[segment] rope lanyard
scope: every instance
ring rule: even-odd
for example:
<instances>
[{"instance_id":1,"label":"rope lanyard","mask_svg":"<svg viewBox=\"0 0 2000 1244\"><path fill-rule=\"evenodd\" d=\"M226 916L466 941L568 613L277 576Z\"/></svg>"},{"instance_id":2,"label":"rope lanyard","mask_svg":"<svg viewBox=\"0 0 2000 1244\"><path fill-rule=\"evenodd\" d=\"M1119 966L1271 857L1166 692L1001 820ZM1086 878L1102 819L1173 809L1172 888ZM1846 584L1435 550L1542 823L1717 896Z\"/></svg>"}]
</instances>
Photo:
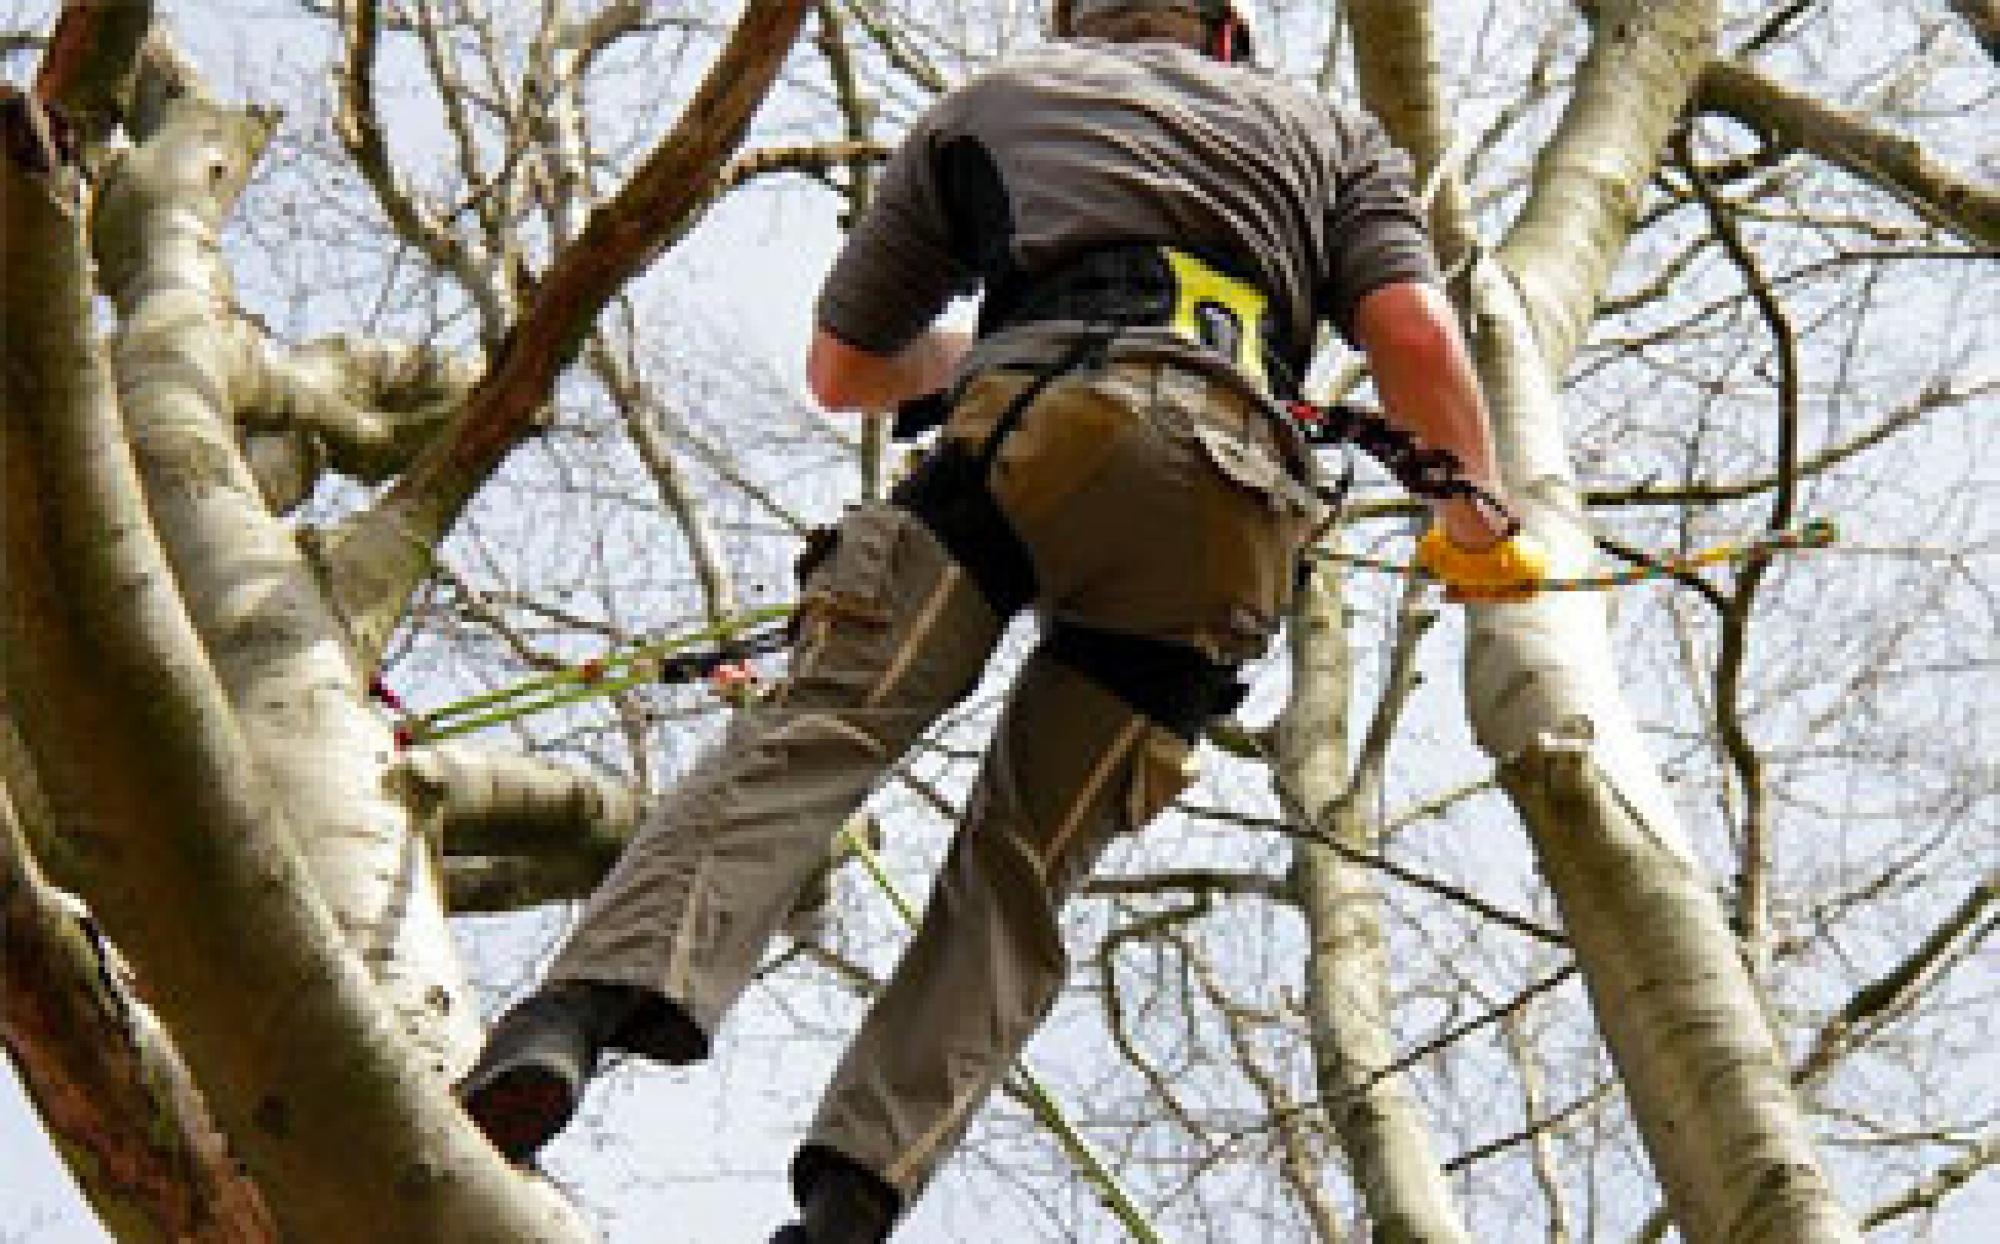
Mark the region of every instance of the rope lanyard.
<instances>
[{"instance_id":1,"label":"rope lanyard","mask_svg":"<svg viewBox=\"0 0 2000 1244\"><path fill-rule=\"evenodd\" d=\"M1772 533L1754 540L1722 543L1688 553L1657 558L1647 565L1605 574L1538 580L1528 594L1550 591L1595 591L1615 589L1668 578L1703 567L1782 553L1831 547L1838 541L1838 530L1831 520L1815 519L1793 529ZM1389 574L1434 578L1426 570L1413 564L1314 546L1305 553L1314 560Z\"/></svg>"},{"instance_id":2,"label":"rope lanyard","mask_svg":"<svg viewBox=\"0 0 2000 1244\"><path fill-rule=\"evenodd\" d=\"M369 694L398 715L397 740L402 747L468 733L558 707L616 693L646 683L681 683L704 677L743 659L780 650L789 642L784 622L796 607L782 604L750 611L701 630L647 642L490 691L456 700L421 714L408 713L401 700L378 675L370 682Z\"/></svg>"},{"instance_id":3,"label":"rope lanyard","mask_svg":"<svg viewBox=\"0 0 2000 1244\"><path fill-rule=\"evenodd\" d=\"M785 625L796 606L778 605L751 611L698 631L657 639L413 715L379 675L370 681L369 694L397 716L397 745L410 746L473 732L552 709L619 692L647 683L678 684L713 675L738 661L783 650L790 640ZM1532 592L1609 590L1665 579L1702 567L1775 554L1831 547L1839 537L1834 523L1821 519L1753 540L1723 543L1688 553L1662 557L1647 565L1607 574L1540 580ZM1432 577L1413 564L1314 545L1304 555L1318 561L1392 575Z\"/></svg>"}]
</instances>

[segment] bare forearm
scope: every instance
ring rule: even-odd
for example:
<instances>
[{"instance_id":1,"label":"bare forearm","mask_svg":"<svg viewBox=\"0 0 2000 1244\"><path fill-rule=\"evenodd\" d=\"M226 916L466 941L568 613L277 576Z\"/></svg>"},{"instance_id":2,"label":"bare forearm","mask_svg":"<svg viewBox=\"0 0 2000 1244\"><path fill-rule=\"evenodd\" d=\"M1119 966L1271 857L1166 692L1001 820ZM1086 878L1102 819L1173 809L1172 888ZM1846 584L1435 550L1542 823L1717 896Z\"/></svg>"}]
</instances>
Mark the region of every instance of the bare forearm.
<instances>
[{"instance_id":1,"label":"bare forearm","mask_svg":"<svg viewBox=\"0 0 2000 1244\"><path fill-rule=\"evenodd\" d=\"M1467 478L1497 497L1503 496L1487 409L1469 353L1442 292L1428 285L1402 284L1382 288L1364 299L1356 316L1356 337L1368 355L1377 391L1388 419L1432 446L1449 452L1459 461ZM1473 503L1454 501L1436 507L1453 541L1472 548L1486 544L1499 534L1498 518Z\"/></svg>"}]
</instances>

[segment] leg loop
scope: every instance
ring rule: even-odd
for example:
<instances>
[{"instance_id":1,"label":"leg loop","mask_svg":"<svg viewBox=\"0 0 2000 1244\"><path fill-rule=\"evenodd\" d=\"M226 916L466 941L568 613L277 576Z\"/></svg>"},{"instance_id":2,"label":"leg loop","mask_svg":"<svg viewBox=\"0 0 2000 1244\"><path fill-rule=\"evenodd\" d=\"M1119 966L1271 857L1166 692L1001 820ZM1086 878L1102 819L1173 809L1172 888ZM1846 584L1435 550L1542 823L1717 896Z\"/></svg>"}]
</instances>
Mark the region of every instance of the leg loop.
<instances>
[{"instance_id":1,"label":"leg loop","mask_svg":"<svg viewBox=\"0 0 2000 1244\"><path fill-rule=\"evenodd\" d=\"M1048 654L1093 680L1144 716L1192 745L1209 722L1234 711L1247 693L1234 665L1215 661L1194 647L1170 641L1110 631L1058 619L1045 643Z\"/></svg>"}]
</instances>

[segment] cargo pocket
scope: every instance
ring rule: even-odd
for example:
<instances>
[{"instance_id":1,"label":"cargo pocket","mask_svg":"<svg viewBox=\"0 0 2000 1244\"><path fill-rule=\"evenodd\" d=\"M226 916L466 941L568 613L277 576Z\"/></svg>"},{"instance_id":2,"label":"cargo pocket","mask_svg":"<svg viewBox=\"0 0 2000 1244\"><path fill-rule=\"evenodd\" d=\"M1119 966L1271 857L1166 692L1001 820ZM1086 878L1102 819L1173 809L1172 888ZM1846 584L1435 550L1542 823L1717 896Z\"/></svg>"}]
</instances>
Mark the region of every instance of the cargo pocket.
<instances>
[{"instance_id":1,"label":"cargo pocket","mask_svg":"<svg viewBox=\"0 0 2000 1244\"><path fill-rule=\"evenodd\" d=\"M1324 505L1310 489L1292 477L1271 449L1201 422L1197 419L1187 433L1216 477L1201 507L1204 514L1198 567L1207 601L1206 641L1220 659L1240 662L1260 654L1277 630L1295 585L1297 556L1325 514Z\"/></svg>"},{"instance_id":2,"label":"cargo pocket","mask_svg":"<svg viewBox=\"0 0 2000 1244\"><path fill-rule=\"evenodd\" d=\"M1217 428L1197 424L1191 431L1208 459L1226 479L1260 497L1280 519L1302 524L1316 522L1324 506L1310 490L1293 478L1280 462L1260 446L1248 443Z\"/></svg>"},{"instance_id":3,"label":"cargo pocket","mask_svg":"<svg viewBox=\"0 0 2000 1244\"><path fill-rule=\"evenodd\" d=\"M796 642L787 691L815 682L865 689L886 658L893 622L892 580L897 546L910 519L905 512L881 502L856 506L835 529L811 537L800 561L801 593L795 620Z\"/></svg>"},{"instance_id":4,"label":"cargo pocket","mask_svg":"<svg viewBox=\"0 0 2000 1244\"><path fill-rule=\"evenodd\" d=\"M1106 466L1133 425L1144 389L1120 374L1105 375L1079 375L1057 380L1026 413L1020 424L1003 443L991 483L992 492L1010 521L1024 531L1043 527Z\"/></svg>"}]
</instances>

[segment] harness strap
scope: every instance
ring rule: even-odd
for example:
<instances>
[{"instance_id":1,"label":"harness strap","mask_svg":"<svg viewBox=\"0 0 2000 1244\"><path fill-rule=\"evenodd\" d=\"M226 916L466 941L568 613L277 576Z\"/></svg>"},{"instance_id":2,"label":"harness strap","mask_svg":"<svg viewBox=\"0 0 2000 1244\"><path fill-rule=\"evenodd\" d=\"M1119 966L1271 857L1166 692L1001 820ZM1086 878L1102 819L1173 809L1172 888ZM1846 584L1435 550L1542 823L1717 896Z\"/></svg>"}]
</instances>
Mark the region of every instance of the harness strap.
<instances>
[{"instance_id":1,"label":"harness strap","mask_svg":"<svg viewBox=\"0 0 2000 1244\"><path fill-rule=\"evenodd\" d=\"M1248 692L1234 665L1216 661L1194 647L1170 641L1090 627L1057 618L1043 646L1048 655L1088 677L1142 715L1192 744L1211 721L1234 711Z\"/></svg>"}]
</instances>

